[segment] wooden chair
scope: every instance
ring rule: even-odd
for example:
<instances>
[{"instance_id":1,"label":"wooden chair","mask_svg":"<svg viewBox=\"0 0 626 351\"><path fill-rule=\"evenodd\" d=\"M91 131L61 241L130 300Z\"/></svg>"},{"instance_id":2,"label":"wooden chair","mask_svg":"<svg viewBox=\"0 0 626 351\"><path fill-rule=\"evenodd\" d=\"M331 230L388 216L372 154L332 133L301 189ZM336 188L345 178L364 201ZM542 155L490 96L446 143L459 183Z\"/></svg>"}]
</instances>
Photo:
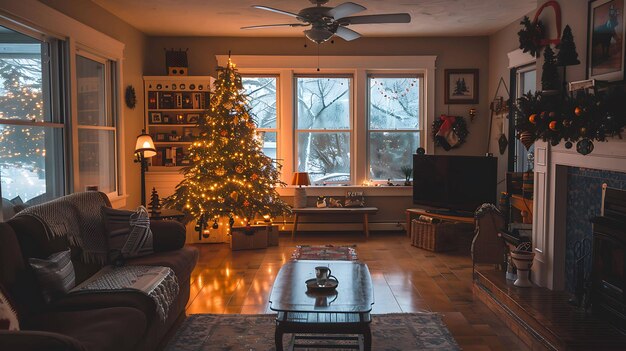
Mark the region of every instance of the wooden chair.
<instances>
[{"instance_id":1,"label":"wooden chair","mask_svg":"<svg viewBox=\"0 0 626 351\"><path fill-rule=\"evenodd\" d=\"M505 229L505 220L500 211L493 204L485 203L478 208L475 213L475 235L472 242L471 252L472 254L472 263L473 273L476 264L497 264L501 265L505 262L506 246L503 238L499 233Z\"/></svg>"}]
</instances>

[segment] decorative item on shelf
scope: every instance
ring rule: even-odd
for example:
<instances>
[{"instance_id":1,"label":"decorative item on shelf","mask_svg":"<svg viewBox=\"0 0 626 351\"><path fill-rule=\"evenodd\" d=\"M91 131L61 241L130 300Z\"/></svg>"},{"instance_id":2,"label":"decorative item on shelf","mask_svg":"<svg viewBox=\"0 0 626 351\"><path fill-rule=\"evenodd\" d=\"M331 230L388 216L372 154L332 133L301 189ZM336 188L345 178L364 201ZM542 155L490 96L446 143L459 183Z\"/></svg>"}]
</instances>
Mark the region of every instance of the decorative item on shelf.
<instances>
[{"instance_id":1,"label":"decorative item on shelf","mask_svg":"<svg viewBox=\"0 0 626 351\"><path fill-rule=\"evenodd\" d=\"M411 166L405 165L400 168L401 173L403 174L405 178L405 182L404 185L406 186L410 186L412 185L410 180L413 173L413 169Z\"/></svg>"},{"instance_id":2,"label":"decorative item on shelf","mask_svg":"<svg viewBox=\"0 0 626 351\"><path fill-rule=\"evenodd\" d=\"M522 287L532 287L532 283L529 278L529 273L533 263L535 253L531 251L531 244L528 242L524 242L517 247L516 250L511 251L510 255L513 263L517 270L517 279L514 283L515 286Z\"/></svg>"},{"instance_id":3,"label":"decorative item on shelf","mask_svg":"<svg viewBox=\"0 0 626 351\"><path fill-rule=\"evenodd\" d=\"M331 208L342 208L343 206L341 202L341 201L338 200L331 197L331 198L328 199L328 207Z\"/></svg>"},{"instance_id":4,"label":"decorative item on shelf","mask_svg":"<svg viewBox=\"0 0 626 351\"><path fill-rule=\"evenodd\" d=\"M316 200L316 207L319 208L326 208L327 206L327 201L325 196L318 196Z\"/></svg>"},{"instance_id":5,"label":"decorative item on shelf","mask_svg":"<svg viewBox=\"0 0 626 351\"><path fill-rule=\"evenodd\" d=\"M444 100L445 104L478 104L479 100L479 69L446 69L444 72L445 79L444 83Z\"/></svg>"},{"instance_id":6,"label":"decorative item on shelf","mask_svg":"<svg viewBox=\"0 0 626 351\"><path fill-rule=\"evenodd\" d=\"M395 186L395 185L391 180L391 178L388 178L386 184L388 186Z\"/></svg>"},{"instance_id":7,"label":"decorative item on shelf","mask_svg":"<svg viewBox=\"0 0 626 351\"><path fill-rule=\"evenodd\" d=\"M562 67L581 64L579 58L578 60L578 55L571 28L569 25L566 25L563 31L562 37L560 43L557 47L559 51L557 55L557 66L562 66Z\"/></svg>"},{"instance_id":8,"label":"decorative item on shelf","mask_svg":"<svg viewBox=\"0 0 626 351\"><path fill-rule=\"evenodd\" d=\"M182 49L177 50L171 49L173 50L166 50L166 68L168 75L173 76L184 76L188 75L188 69L187 48L184 52Z\"/></svg>"},{"instance_id":9,"label":"decorative item on shelf","mask_svg":"<svg viewBox=\"0 0 626 351\"><path fill-rule=\"evenodd\" d=\"M136 163L140 163L141 171L141 203L144 207L146 205L145 184L145 173L148 168L147 159L152 157L157 154L155 146L151 136L145 132L145 129L143 129L141 134L137 137L136 144L134 152L136 158L135 161Z\"/></svg>"},{"instance_id":10,"label":"decorative item on shelf","mask_svg":"<svg viewBox=\"0 0 626 351\"><path fill-rule=\"evenodd\" d=\"M215 91L211 94L196 92L190 94L205 94L209 99L207 108L197 122L197 138L185 148L191 165L182 168L183 180L177 185L173 194L162 201L164 206L184 212L186 221L197 220L203 213L209 221L229 217L229 228L236 220L244 224L249 223L258 215L267 215L276 216L288 214L290 209L277 192L277 188L287 185L280 178L280 164L275 160L265 155L258 146L258 142L255 138L256 125L244 123L232 124L233 115L238 115L243 120L251 120L248 98L243 92L242 78L230 59L225 67L218 67L217 72L218 76L214 83ZM239 174L233 165L241 164L243 168ZM227 131L227 137L222 137L222 131ZM257 175L257 180L251 180L253 174ZM222 138L233 141L224 143ZM229 109L225 108L226 104L233 107ZM180 83L179 88L183 90Z\"/></svg>"},{"instance_id":11,"label":"decorative item on shelf","mask_svg":"<svg viewBox=\"0 0 626 351\"><path fill-rule=\"evenodd\" d=\"M346 193L345 206L343 207L352 208L361 207L365 207L365 200L364 193L361 191L356 192L354 191L348 191Z\"/></svg>"},{"instance_id":12,"label":"decorative item on shelf","mask_svg":"<svg viewBox=\"0 0 626 351\"><path fill-rule=\"evenodd\" d=\"M160 112L154 112L150 113L150 123L154 124L158 124L162 123L162 116Z\"/></svg>"},{"instance_id":13,"label":"decorative item on shelf","mask_svg":"<svg viewBox=\"0 0 626 351\"><path fill-rule=\"evenodd\" d=\"M518 32L519 42L519 48L523 50L524 53L529 52L532 56L539 57L541 49L545 46L550 44L559 45L561 38L561 10L557 1L546 1L536 12L532 22L530 20L526 15L520 23L524 27ZM557 38L555 39L549 39L545 38L546 31L542 23L538 18L546 7L552 7L554 11L555 15Z\"/></svg>"},{"instance_id":14,"label":"decorative item on shelf","mask_svg":"<svg viewBox=\"0 0 626 351\"><path fill-rule=\"evenodd\" d=\"M425 149L422 147L418 147L416 150L416 154L419 155L424 155L425 153Z\"/></svg>"},{"instance_id":15,"label":"decorative item on shelf","mask_svg":"<svg viewBox=\"0 0 626 351\"><path fill-rule=\"evenodd\" d=\"M561 87L560 85L560 81L557 69L556 60L555 54L550 45L546 45L544 52L544 62L542 67L543 69L541 78L542 94L547 95L551 95L558 94Z\"/></svg>"},{"instance_id":16,"label":"decorative item on shelf","mask_svg":"<svg viewBox=\"0 0 626 351\"><path fill-rule=\"evenodd\" d=\"M132 85L128 85L125 90L125 103L128 108L133 109L135 108L137 102L136 93L134 88Z\"/></svg>"},{"instance_id":17,"label":"decorative item on shelf","mask_svg":"<svg viewBox=\"0 0 626 351\"><path fill-rule=\"evenodd\" d=\"M464 118L460 116L453 116L441 115L439 119L436 119L433 123L433 130L432 132L436 146L441 146L447 151L453 148L458 147L464 143L469 132Z\"/></svg>"},{"instance_id":18,"label":"decorative item on shelf","mask_svg":"<svg viewBox=\"0 0 626 351\"><path fill-rule=\"evenodd\" d=\"M160 203L160 199L155 187L153 187L152 190L151 195L151 199L149 207L151 215L152 214L160 214L161 205Z\"/></svg>"},{"instance_id":19,"label":"decorative item on shelf","mask_svg":"<svg viewBox=\"0 0 626 351\"><path fill-rule=\"evenodd\" d=\"M309 176L307 172L294 172L292 180L291 185L297 186L294 191L294 208L302 208L307 206L307 200L306 189L301 186L310 186L310 180Z\"/></svg>"}]
</instances>

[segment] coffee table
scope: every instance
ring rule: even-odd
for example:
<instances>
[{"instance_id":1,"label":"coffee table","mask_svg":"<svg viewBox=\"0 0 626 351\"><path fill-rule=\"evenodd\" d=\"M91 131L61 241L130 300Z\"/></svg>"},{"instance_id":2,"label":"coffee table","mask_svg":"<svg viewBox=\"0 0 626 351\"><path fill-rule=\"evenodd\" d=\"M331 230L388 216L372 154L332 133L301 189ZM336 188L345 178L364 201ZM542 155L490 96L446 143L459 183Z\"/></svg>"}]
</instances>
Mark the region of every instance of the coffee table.
<instances>
[{"instance_id":1,"label":"coffee table","mask_svg":"<svg viewBox=\"0 0 626 351\"><path fill-rule=\"evenodd\" d=\"M357 261L337 261L297 260L286 263L280 270L274 283L270 297L270 309L277 312L275 339L277 351L283 350L283 333L293 333L294 347L304 347L297 341L318 339L331 340L356 340L359 344L358 349L371 350L370 314L374 301L372 280L367 265ZM315 278L315 266L328 266L339 282L337 289L329 294L315 294L307 293L306 280ZM298 334L358 334L358 337L340 336L317 336L313 335L297 336ZM357 348L345 345L346 348Z\"/></svg>"}]
</instances>

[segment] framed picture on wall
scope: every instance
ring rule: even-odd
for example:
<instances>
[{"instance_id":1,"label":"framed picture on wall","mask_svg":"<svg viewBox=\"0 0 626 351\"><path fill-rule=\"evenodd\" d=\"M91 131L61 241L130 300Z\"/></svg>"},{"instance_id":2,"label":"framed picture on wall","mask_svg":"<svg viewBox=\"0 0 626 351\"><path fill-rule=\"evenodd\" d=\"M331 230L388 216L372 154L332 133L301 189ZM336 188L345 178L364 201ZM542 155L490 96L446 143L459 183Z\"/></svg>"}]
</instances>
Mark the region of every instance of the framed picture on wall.
<instances>
[{"instance_id":1,"label":"framed picture on wall","mask_svg":"<svg viewBox=\"0 0 626 351\"><path fill-rule=\"evenodd\" d=\"M445 93L445 104L478 104L479 96L479 69L447 69L444 71Z\"/></svg>"},{"instance_id":2,"label":"framed picture on wall","mask_svg":"<svg viewBox=\"0 0 626 351\"><path fill-rule=\"evenodd\" d=\"M625 53L624 36L626 32L624 22L626 18L625 9L626 0L594 0L589 2L588 19L587 67L587 78L610 81L619 81L624 79L624 65Z\"/></svg>"},{"instance_id":3,"label":"framed picture on wall","mask_svg":"<svg viewBox=\"0 0 626 351\"><path fill-rule=\"evenodd\" d=\"M160 112L152 112L150 115L150 123L154 124L158 124L162 123L162 116Z\"/></svg>"}]
</instances>

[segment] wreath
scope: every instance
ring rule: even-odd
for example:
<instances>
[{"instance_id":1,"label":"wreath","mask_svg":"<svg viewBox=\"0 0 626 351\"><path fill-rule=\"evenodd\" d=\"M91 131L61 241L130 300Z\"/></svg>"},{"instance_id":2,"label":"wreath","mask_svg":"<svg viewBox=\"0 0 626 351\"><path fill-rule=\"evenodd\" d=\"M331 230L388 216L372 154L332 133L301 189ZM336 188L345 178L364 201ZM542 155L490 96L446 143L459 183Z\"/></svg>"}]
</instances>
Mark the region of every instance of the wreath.
<instances>
[{"instance_id":1,"label":"wreath","mask_svg":"<svg viewBox=\"0 0 626 351\"><path fill-rule=\"evenodd\" d=\"M432 133L436 147L437 146L443 147L446 151L464 144L469 133L466 122L462 116L451 116L441 115L440 118L435 120L432 125Z\"/></svg>"},{"instance_id":2,"label":"wreath","mask_svg":"<svg viewBox=\"0 0 626 351\"><path fill-rule=\"evenodd\" d=\"M545 30L542 22L538 20L531 22L529 17L525 16L523 20L519 23L524 26L518 33L520 43L519 48L523 50L524 53L528 52L535 57L539 57L542 46L541 42L543 39L545 34Z\"/></svg>"}]
</instances>

